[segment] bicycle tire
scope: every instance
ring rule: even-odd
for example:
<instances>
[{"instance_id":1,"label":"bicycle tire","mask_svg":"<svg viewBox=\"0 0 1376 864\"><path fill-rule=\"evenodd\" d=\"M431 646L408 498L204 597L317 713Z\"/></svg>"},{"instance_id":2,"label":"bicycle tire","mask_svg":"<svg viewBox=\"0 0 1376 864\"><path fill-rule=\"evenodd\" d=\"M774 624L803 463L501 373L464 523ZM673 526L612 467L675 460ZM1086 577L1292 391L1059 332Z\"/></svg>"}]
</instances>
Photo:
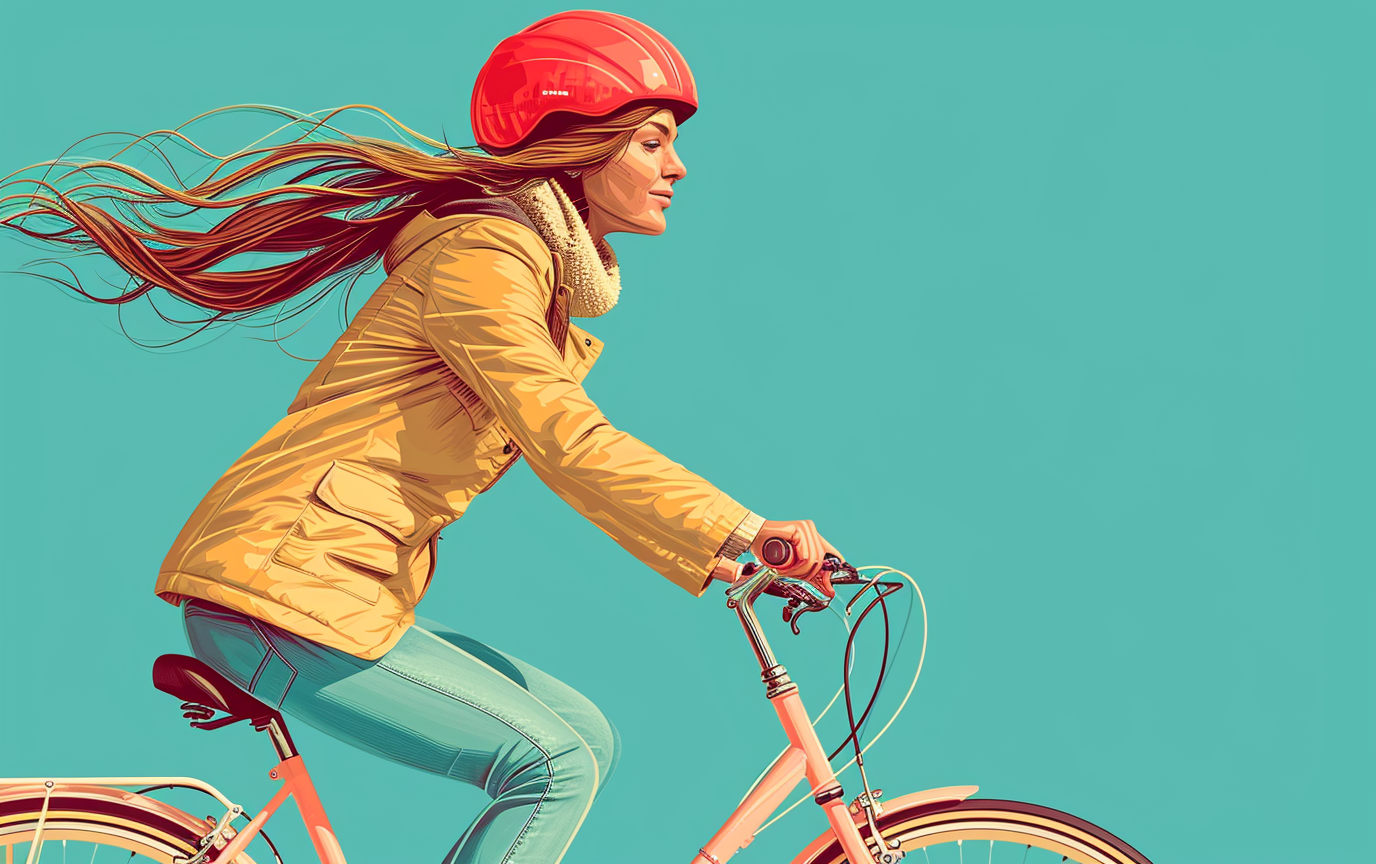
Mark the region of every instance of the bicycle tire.
<instances>
[{"instance_id":1,"label":"bicycle tire","mask_svg":"<svg viewBox=\"0 0 1376 864\"><path fill-rule=\"evenodd\" d=\"M1143 854L1115 835L1087 821L1055 809L1022 802L994 799L968 799L960 801L946 801L886 812L876 820L882 837L887 842L898 841L900 850L910 855L915 851L929 850L938 845L985 841L991 842L989 858L993 858L993 843L1004 842L1019 848L1041 849L1078 864L1152 864ZM796 864L844 864L847 860L835 839L831 843ZM860 825L861 834L869 843L870 831L866 822ZM985 860L962 855L962 860ZM929 855L917 861L934 860Z\"/></svg>"},{"instance_id":2,"label":"bicycle tire","mask_svg":"<svg viewBox=\"0 0 1376 864\"><path fill-rule=\"evenodd\" d=\"M111 847L131 853L120 861L142 860L171 864L183 861L200 849L199 840L212 830L211 824L160 801L110 787L58 784L47 798L47 814L43 815L45 788L38 786L0 788L0 864L27 861L29 850L16 848L31 843L42 820L41 854L49 843L80 842L88 854L77 854L76 859L95 860L100 847ZM253 864L251 857L241 853L232 864Z\"/></svg>"}]
</instances>

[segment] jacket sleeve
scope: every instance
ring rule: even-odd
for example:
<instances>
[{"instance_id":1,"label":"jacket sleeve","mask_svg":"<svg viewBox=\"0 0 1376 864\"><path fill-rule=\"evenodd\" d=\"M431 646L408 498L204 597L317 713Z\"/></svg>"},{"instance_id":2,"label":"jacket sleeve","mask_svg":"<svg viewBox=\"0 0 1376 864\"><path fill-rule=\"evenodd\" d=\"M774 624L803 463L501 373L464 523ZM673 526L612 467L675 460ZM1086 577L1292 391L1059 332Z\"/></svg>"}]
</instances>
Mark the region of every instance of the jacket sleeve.
<instances>
[{"instance_id":1,"label":"jacket sleeve","mask_svg":"<svg viewBox=\"0 0 1376 864\"><path fill-rule=\"evenodd\" d=\"M703 479L630 435L613 427L572 375L552 342L544 315L554 289L547 249L525 226L495 227L493 219L471 224L449 239L434 260L426 288L422 319L427 339L442 359L478 394L520 445L536 475L557 494L644 563L698 597L712 581L709 574L727 538L753 514Z\"/></svg>"}]
</instances>

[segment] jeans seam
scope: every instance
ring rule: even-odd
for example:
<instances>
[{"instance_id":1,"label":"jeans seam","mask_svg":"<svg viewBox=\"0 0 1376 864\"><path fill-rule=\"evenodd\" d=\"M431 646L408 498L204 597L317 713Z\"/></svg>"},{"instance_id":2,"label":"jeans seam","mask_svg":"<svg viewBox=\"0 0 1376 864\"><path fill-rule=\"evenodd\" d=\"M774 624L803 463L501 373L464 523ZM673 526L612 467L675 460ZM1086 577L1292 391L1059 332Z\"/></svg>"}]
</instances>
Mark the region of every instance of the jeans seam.
<instances>
[{"instance_id":1,"label":"jeans seam","mask_svg":"<svg viewBox=\"0 0 1376 864\"><path fill-rule=\"evenodd\" d=\"M244 617L263 643L267 652L255 673L250 683L249 692L253 694L262 673L266 668L271 657L275 655L279 660L291 670L291 674L275 707L280 710L290 689L298 675L298 670L276 648L274 644L268 636L261 628L257 620L248 616Z\"/></svg>"},{"instance_id":2,"label":"jeans seam","mask_svg":"<svg viewBox=\"0 0 1376 864\"><path fill-rule=\"evenodd\" d=\"M484 707L389 666L384 661L378 663L378 667L414 683L473 708L499 721L519 734L540 752L544 759L548 775L548 781L545 789L536 803L531 813L506 854L501 860L501 864L507 864L527 833L553 788L555 777L552 757L532 736L511 722Z\"/></svg>"},{"instance_id":3,"label":"jeans seam","mask_svg":"<svg viewBox=\"0 0 1376 864\"><path fill-rule=\"evenodd\" d=\"M247 689L250 694L253 694L261 675L274 655L272 648L266 645L263 657L249 680Z\"/></svg>"},{"instance_id":4,"label":"jeans seam","mask_svg":"<svg viewBox=\"0 0 1376 864\"><path fill-rule=\"evenodd\" d=\"M446 777L453 778L454 776L453 772L455 769L459 760L465 751L465 748L458 748L455 756L446 772Z\"/></svg>"}]
</instances>

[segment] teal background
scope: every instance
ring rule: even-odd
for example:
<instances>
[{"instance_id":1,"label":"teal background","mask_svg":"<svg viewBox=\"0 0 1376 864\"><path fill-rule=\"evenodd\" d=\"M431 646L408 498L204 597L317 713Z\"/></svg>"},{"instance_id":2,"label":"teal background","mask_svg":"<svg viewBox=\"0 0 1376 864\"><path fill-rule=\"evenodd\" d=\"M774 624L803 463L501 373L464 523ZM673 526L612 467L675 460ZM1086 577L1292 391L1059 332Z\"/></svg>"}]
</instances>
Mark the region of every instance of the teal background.
<instances>
[{"instance_id":1,"label":"teal background","mask_svg":"<svg viewBox=\"0 0 1376 864\"><path fill-rule=\"evenodd\" d=\"M611 419L770 518L810 518L854 562L899 565L923 584L932 617L926 669L907 711L867 758L872 782L891 793L970 782L986 796L1036 800L1104 824L1159 862L1373 860L1358 842L1376 809L1373 589L1376 513L1376 6L1341 2L781 4L615 4L670 36L694 65L704 105L679 142L689 172L662 238L614 237L627 283L620 306L589 326L608 346L587 386ZM4 552L0 585L0 776L151 773L202 775L252 809L270 795L268 743L238 727L211 735L190 731L148 680L153 657L185 648L178 614L150 593L160 559L202 493L283 411L309 366L237 331L189 352L143 352L119 334L113 312L74 301L37 281L3 274ZM642 568L520 467L445 534L444 559L421 612L540 666L589 695L619 727L627 750L566 862L689 860L782 742L746 646L717 589L697 601ZM561 6L518 4L139 3L5 6L0 174L52 157L93 131L163 129L216 106L255 101L309 110L356 102L377 104L421 132L466 144L472 77L499 39ZM380 761L298 724L293 728L352 861L437 860L481 805L481 792ZM836 685L843 632L819 615L794 639L769 611L770 634L815 712ZM823 828L810 804L773 826L737 861L783 862ZM316 357L339 329L325 314L289 347ZM272 833L289 862L311 857L291 813ZM921 630L914 626L885 703L891 709L910 675ZM787 392L793 420L770 420L759 395ZM34 253L5 237L0 262L10 270ZM839 741L841 724L828 716L823 741Z\"/></svg>"}]
</instances>

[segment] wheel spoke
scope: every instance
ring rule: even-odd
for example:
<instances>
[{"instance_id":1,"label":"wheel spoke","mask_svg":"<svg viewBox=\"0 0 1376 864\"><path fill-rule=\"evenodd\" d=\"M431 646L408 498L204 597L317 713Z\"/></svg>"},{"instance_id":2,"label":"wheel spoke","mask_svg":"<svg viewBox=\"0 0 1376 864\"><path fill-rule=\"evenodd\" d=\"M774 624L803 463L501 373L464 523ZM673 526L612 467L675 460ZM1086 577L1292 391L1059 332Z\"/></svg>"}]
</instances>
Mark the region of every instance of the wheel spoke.
<instances>
[{"instance_id":1,"label":"wheel spoke","mask_svg":"<svg viewBox=\"0 0 1376 864\"><path fill-rule=\"evenodd\" d=\"M982 864L1075 864L1083 860L1099 861L1098 858L1084 859L1077 856L1065 856L1058 850L1051 850L1017 841L1002 839L988 839ZM965 861L963 840L951 839L943 842L939 841L908 850L914 856L920 848L923 856L917 864L979 864L979 858L973 845L971 859ZM1039 849L1037 855L1031 855L1033 848ZM1020 857L1016 852L1020 846L1023 852ZM986 838L976 838L982 841Z\"/></svg>"},{"instance_id":2,"label":"wheel spoke","mask_svg":"<svg viewBox=\"0 0 1376 864\"><path fill-rule=\"evenodd\" d=\"M965 864L963 840L990 842L984 864L1012 864L1020 859L1015 850L1022 846L1021 864L1047 864L1071 862L1078 864L1151 864L1147 858L1119 838L1092 824L1057 810L1021 802L992 799L964 799L934 809L923 806L906 810L902 807L883 815L879 825L884 840L911 854L922 848L924 864ZM813 860L818 864L840 864L847 859L837 842ZM971 864L977 864L979 856L972 845ZM1033 848L1040 850L1037 856L1030 855Z\"/></svg>"}]
</instances>

